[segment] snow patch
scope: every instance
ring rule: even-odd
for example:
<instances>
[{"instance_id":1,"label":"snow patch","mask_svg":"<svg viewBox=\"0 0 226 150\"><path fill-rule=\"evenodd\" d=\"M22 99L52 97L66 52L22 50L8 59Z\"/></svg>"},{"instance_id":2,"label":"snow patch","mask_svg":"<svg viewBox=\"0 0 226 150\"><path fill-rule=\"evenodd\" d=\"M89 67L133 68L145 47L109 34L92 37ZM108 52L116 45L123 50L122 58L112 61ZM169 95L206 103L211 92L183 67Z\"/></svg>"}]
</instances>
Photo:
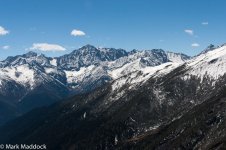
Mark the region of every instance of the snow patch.
<instances>
[{"instance_id":1,"label":"snow patch","mask_svg":"<svg viewBox=\"0 0 226 150\"><path fill-rule=\"evenodd\" d=\"M171 52L167 52L167 56L170 61L177 63L183 63L187 60L184 60L182 57L183 54L175 53Z\"/></svg>"},{"instance_id":2,"label":"snow patch","mask_svg":"<svg viewBox=\"0 0 226 150\"><path fill-rule=\"evenodd\" d=\"M25 84L29 84L32 87L33 86L35 81L34 80L34 71L31 69L29 67L26 63L25 65L23 65L15 67L11 67L1 68L0 71L0 76L5 78L6 79L10 79L15 81L19 83Z\"/></svg>"},{"instance_id":3,"label":"snow patch","mask_svg":"<svg viewBox=\"0 0 226 150\"><path fill-rule=\"evenodd\" d=\"M45 72L48 74L54 72L52 73L57 73L57 69L53 68L45 68Z\"/></svg>"},{"instance_id":4,"label":"snow patch","mask_svg":"<svg viewBox=\"0 0 226 150\"><path fill-rule=\"evenodd\" d=\"M52 59L51 61L50 59L50 64L54 66L57 66L57 60L56 59Z\"/></svg>"},{"instance_id":5,"label":"snow patch","mask_svg":"<svg viewBox=\"0 0 226 150\"><path fill-rule=\"evenodd\" d=\"M82 78L82 80L84 76L91 71L94 67L94 65L92 65L88 67L83 67L79 69L81 70L77 71L72 71L74 70L70 71L65 70L64 72L66 73L67 81L69 83L75 83L80 79L78 78Z\"/></svg>"}]
</instances>

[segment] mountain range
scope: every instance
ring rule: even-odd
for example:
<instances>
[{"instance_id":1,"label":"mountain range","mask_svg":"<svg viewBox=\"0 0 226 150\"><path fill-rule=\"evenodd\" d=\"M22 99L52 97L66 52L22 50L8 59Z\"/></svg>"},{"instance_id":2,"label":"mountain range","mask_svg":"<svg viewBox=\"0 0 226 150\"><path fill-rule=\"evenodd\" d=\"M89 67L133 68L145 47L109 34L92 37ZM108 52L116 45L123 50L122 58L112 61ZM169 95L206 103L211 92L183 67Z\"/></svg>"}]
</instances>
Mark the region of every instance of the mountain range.
<instances>
[{"instance_id":1,"label":"mountain range","mask_svg":"<svg viewBox=\"0 0 226 150\"><path fill-rule=\"evenodd\" d=\"M133 50L129 52L121 49L105 48L97 48L91 45L87 45L66 55L55 58L51 58L31 52L21 56L9 57L0 63L1 107L5 109L2 113L12 115L2 119L2 123L6 123L0 129L0 143L7 143L46 144L49 149L94 149L98 150L119 149L214 149L226 149L226 134L225 130L226 122L226 77L226 45L216 46L211 45L199 54L193 57L182 54L164 51L160 49L146 50ZM4 122L20 114L25 114L9 122ZM60 101L61 97L66 99Z\"/></svg>"},{"instance_id":2,"label":"mountain range","mask_svg":"<svg viewBox=\"0 0 226 150\"><path fill-rule=\"evenodd\" d=\"M10 119L20 115L34 108L48 105L67 97L81 93L85 93L103 85L108 82L119 77L132 72L131 67L134 70L139 70L148 66L153 66L172 61L178 61L180 62L188 59L189 57L183 54L178 54L161 50L149 50L139 51L135 50L128 52L122 49L106 48L97 48L91 45L86 45L77 50L75 50L69 54L60 57L52 58L44 56L43 54L39 55L34 52L29 52L23 55L11 56L0 62L0 103L1 113L0 124Z\"/></svg>"}]
</instances>

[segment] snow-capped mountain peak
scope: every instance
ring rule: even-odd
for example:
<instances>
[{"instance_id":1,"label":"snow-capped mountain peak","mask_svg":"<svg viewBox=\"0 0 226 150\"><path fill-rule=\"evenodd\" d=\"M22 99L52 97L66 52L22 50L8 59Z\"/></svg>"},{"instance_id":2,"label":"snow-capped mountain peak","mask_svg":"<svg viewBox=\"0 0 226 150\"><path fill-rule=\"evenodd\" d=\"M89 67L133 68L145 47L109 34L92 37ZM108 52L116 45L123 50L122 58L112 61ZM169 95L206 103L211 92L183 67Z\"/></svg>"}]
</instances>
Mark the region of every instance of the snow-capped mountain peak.
<instances>
[{"instance_id":1,"label":"snow-capped mountain peak","mask_svg":"<svg viewBox=\"0 0 226 150\"><path fill-rule=\"evenodd\" d=\"M212 44L210 44L207 48L202 51L199 55L204 54L215 49L219 48L219 46L216 46Z\"/></svg>"},{"instance_id":2,"label":"snow-capped mountain peak","mask_svg":"<svg viewBox=\"0 0 226 150\"><path fill-rule=\"evenodd\" d=\"M27 58L33 57L36 57L38 54L36 52L30 51L29 52L21 56Z\"/></svg>"},{"instance_id":3,"label":"snow-capped mountain peak","mask_svg":"<svg viewBox=\"0 0 226 150\"><path fill-rule=\"evenodd\" d=\"M87 45L82 47L77 50L75 50L71 53L57 58L57 64L63 68L69 70L73 69L78 70L82 67L87 67L91 65L98 65L102 62L107 61L111 61L115 60L119 58L127 55L127 53L125 50L119 49L105 49L103 48L99 49L91 45Z\"/></svg>"}]
</instances>

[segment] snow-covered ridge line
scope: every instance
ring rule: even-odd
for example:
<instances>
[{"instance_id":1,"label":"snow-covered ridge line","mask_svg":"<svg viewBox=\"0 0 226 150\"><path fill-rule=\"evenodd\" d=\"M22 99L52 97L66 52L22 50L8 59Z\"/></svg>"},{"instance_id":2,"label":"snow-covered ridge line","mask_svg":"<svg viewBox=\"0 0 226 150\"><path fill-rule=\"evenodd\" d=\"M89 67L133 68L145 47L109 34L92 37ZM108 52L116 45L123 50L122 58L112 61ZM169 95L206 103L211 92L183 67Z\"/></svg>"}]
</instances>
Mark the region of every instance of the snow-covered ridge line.
<instances>
[{"instance_id":1,"label":"snow-covered ridge line","mask_svg":"<svg viewBox=\"0 0 226 150\"><path fill-rule=\"evenodd\" d=\"M149 78L159 76L157 77L162 76L168 73L174 69L182 65L184 63L176 63L168 62L157 66L149 67L142 67L138 68L137 66L136 70L131 70L131 72L126 72L128 73L123 76L117 76L118 78L114 81L112 85L112 89L113 91L119 89L125 84L131 85L135 84L142 83L148 80ZM118 70L112 72L113 75L118 74L121 72Z\"/></svg>"},{"instance_id":2,"label":"snow-covered ridge line","mask_svg":"<svg viewBox=\"0 0 226 150\"><path fill-rule=\"evenodd\" d=\"M222 76L226 73L226 45L222 46L210 51L208 51L197 56L187 62L187 66L190 68L188 72L188 74L194 75L198 77L203 78L204 76L208 76L214 79L216 79Z\"/></svg>"}]
</instances>

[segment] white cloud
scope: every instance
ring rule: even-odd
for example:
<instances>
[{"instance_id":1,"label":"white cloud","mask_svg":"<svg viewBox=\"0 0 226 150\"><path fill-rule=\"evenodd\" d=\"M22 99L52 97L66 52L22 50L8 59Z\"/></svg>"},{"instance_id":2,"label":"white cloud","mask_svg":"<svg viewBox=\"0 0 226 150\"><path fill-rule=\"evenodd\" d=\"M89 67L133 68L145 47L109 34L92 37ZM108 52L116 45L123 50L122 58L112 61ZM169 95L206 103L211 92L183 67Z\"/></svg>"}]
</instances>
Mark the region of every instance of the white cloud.
<instances>
[{"instance_id":1,"label":"white cloud","mask_svg":"<svg viewBox=\"0 0 226 150\"><path fill-rule=\"evenodd\" d=\"M190 35L194 35L194 31L190 29L186 29L185 31L184 29L184 32Z\"/></svg>"},{"instance_id":2,"label":"white cloud","mask_svg":"<svg viewBox=\"0 0 226 150\"><path fill-rule=\"evenodd\" d=\"M85 32L84 32L80 30L73 29L71 32L71 35L74 36L85 36L86 35Z\"/></svg>"},{"instance_id":3,"label":"white cloud","mask_svg":"<svg viewBox=\"0 0 226 150\"><path fill-rule=\"evenodd\" d=\"M10 46L6 45L1 48L5 50L6 50L10 48Z\"/></svg>"},{"instance_id":4,"label":"white cloud","mask_svg":"<svg viewBox=\"0 0 226 150\"><path fill-rule=\"evenodd\" d=\"M64 51L67 50L63 47L59 45L55 44L41 43L34 43L30 49L29 47L29 50L33 50L48 51Z\"/></svg>"},{"instance_id":5,"label":"white cloud","mask_svg":"<svg viewBox=\"0 0 226 150\"><path fill-rule=\"evenodd\" d=\"M197 47L201 46L197 43L194 43L190 45L193 47Z\"/></svg>"},{"instance_id":6,"label":"white cloud","mask_svg":"<svg viewBox=\"0 0 226 150\"><path fill-rule=\"evenodd\" d=\"M3 35L9 34L9 31L4 28L5 27L0 26L0 36Z\"/></svg>"},{"instance_id":7,"label":"white cloud","mask_svg":"<svg viewBox=\"0 0 226 150\"><path fill-rule=\"evenodd\" d=\"M208 25L210 23L206 22L202 22L202 25Z\"/></svg>"}]
</instances>

